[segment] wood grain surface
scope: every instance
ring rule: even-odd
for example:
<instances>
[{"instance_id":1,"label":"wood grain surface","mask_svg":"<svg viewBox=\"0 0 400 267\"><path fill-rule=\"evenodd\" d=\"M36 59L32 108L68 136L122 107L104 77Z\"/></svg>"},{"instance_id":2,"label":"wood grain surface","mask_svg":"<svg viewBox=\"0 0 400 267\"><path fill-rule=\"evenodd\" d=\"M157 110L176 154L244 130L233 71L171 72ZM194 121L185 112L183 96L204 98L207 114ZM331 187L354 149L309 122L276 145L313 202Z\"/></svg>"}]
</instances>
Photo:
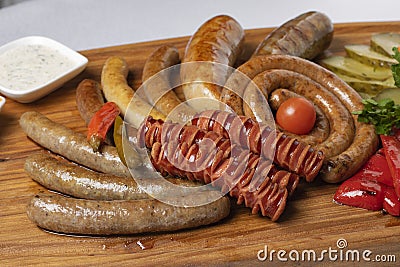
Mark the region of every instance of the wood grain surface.
<instances>
[{"instance_id":1,"label":"wood grain surface","mask_svg":"<svg viewBox=\"0 0 400 267\"><path fill-rule=\"evenodd\" d=\"M59 235L43 231L27 219L26 206L31 197L37 193L46 189L30 179L23 169L24 160L29 155L43 149L26 137L19 126L18 121L23 112L33 110L41 112L53 120L69 127L78 132L86 133L85 125L78 112L75 102L75 90L78 83L85 78L100 80L101 69L107 57L116 55L124 57L129 64L131 73L129 79L133 87L138 87L144 62L153 50L163 44L176 45L182 54L189 37L178 38L110 47L80 52L90 60L85 71L56 91L40 100L30 104L21 104L8 99L0 115L0 266L19 266L34 265L57 266L96 266L100 265L115 266L182 266L257 266L290 266L337 265L398 266L400 259L400 219L389 215L338 205L332 202L332 197L337 186L317 182L300 186L278 222L274 223L267 218L251 214L250 210L232 203L232 210L229 217L215 225L171 233L147 234L105 237L90 237ZM375 255L395 255L397 263L366 262L331 260L326 253L324 262L295 261L282 262L277 259L276 252L273 260L260 261L256 254L266 246L271 250L299 251L314 250L319 255L324 250L334 249L344 252L348 250L371 251L370 259L374 259ZM326 53L344 54L343 45L351 43L363 43L368 44L371 34L386 31L400 31L400 22L336 24L333 43ZM260 42L272 29L255 29L246 31L246 52L241 60L246 59ZM339 250L336 243L340 239L345 239L348 247Z\"/></svg>"}]
</instances>

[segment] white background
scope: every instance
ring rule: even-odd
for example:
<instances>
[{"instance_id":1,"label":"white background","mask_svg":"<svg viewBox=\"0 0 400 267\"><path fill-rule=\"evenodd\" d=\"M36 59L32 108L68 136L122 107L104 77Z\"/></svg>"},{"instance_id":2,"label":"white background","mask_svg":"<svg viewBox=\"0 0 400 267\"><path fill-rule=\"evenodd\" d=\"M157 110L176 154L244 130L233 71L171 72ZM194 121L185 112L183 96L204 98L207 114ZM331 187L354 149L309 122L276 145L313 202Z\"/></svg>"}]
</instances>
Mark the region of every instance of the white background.
<instances>
[{"instance_id":1,"label":"white background","mask_svg":"<svg viewBox=\"0 0 400 267\"><path fill-rule=\"evenodd\" d=\"M0 9L0 45L24 36L33 35L43 35L59 41L76 50L81 50L114 45L190 35L207 19L218 14L228 14L238 20L245 29L277 26L301 13L311 10L317 10L325 13L335 22L385 21L400 20L400 0L276 0L272 1L232 0L199 0L195 1L175 0L144 0L140 1L124 0L30 0Z\"/></svg>"}]
</instances>

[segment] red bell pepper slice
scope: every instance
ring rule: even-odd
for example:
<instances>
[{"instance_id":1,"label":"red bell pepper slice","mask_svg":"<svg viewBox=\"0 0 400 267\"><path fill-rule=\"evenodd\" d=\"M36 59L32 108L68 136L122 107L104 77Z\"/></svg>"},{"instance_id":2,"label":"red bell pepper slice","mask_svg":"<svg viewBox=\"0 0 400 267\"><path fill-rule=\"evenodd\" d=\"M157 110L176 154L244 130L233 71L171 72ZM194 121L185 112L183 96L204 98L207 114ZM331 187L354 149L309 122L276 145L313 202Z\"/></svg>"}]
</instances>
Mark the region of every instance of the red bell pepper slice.
<instances>
[{"instance_id":1,"label":"red bell pepper slice","mask_svg":"<svg viewBox=\"0 0 400 267\"><path fill-rule=\"evenodd\" d=\"M395 136L381 135L380 136L385 155L389 168L393 181L394 188L396 193L399 198L400 196L400 142Z\"/></svg>"},{"instance_id":2,"label":"red bell pepper slice","mask_svg":"<svg viewBox=\"0 0 400 267\"><path fill-rule=\"evenodd\" d=\"M400 141L396 139L400 136L400 132L394 132L399 136L380 136L382 142L383 148L377 151L356 174L341 185L334 196L334 200L339 203L347 205L376 211L383 209L388 213L394 216L400 216L400 199L399 195L400 189Z\"/></svg>"},{"instance_id":3,"label":"red bell pepper slice","mask_svg":"<svg viewBox=\"0 0 400 267\"><path fill-rule=\"evenodd\" d=\"M383 209L388 213L394 216L400 216L400 202L399 198L396 193L393 187L387 187L385 190L384 196Z\"/></svg>"},{"instance_id":4,"label":"red bell pepper slice","mask_svg":"<svg viewBox=\"0 0 400 267\"><path fill-rule=\"evenodd\" d=\"M104 141L106 137L108 131L113 124L116 118L120 113L118 106L113 102L107 102L96 112L88 124L88 128L87 139L94 151L98 151L100 146Z\"/></svg>"},{"instance_id":5,"label":"red bell pepper slice","mask_svg":"<svg viewBox=\"0 0 400 267\"><path fill-rule=\"evenodd\" d=\"M362 208L369 210L376 211L383 209L384 189L385 185L375 181L370 181L364 178L355 176L343 182L339 187L334 196L334 200L338 203L350 206Z\"/></svg>"},{"instance_id":6,"label":"red bell pepper slice","mask_svg":"<svg viewBox=\"0 0 400 267\"><path fill-rule=\"evenodd\" d=\"M354 176L357 177L363 178L367 180L378 182L382 183L388 186L393 187L393 181L389 167L385 156L378 151L378 152L371 157L364 165Z\"/></svg>"}]
</instances>

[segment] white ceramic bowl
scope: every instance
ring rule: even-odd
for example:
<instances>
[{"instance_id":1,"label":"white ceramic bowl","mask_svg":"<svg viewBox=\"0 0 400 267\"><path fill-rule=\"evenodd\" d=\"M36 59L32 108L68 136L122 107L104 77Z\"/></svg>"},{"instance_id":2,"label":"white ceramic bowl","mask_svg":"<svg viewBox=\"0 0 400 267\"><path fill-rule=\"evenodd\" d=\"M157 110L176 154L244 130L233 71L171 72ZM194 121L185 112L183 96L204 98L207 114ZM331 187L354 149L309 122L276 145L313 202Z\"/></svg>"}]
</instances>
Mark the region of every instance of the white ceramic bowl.
<instances>
[{"instance_id":1,"label":"white ceramic bowl","mask_svg":"<svg viewBox=\"0 0 400 267\"><path fill-rule=\"evenodd\" d=\"M29 36L11 42L0 47L0 92L4 95L19 102L24 103L32 102L52 92L77 75L84 70L88 62L87 58L73 50L58 42L49 38L38 36ZM16 54L20 55L23 53L18 62ZM24 68L22 73L20 65ZM40 60L47 63L40 63ZM2 73L7 73L7 75L2 75Z\"/></svg>"},{"instance_id":2,"label":"white ceramic bowl","mask_svg":"<svg viewBox=\"0 0 400 267\"><path fill-rule=\"evenodd\" d=\"M5 103L6 102L4 97L0 96L0 112L2 108Z\"/></svg>"}]
</instances>

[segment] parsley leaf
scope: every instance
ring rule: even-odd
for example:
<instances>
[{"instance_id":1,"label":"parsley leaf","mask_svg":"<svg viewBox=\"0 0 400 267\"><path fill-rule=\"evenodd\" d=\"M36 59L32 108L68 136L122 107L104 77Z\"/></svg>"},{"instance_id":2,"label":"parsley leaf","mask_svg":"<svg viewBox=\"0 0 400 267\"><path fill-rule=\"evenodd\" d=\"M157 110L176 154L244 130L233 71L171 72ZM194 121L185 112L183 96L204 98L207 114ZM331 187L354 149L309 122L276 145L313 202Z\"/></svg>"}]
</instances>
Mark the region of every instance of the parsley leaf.
<instances>
[{"instance_id":1,"label":"parsley leaf","mask_svg":"<svg viewBox=\"0 0 400 267\"><path fill-rule=\"evenodd\" d=\"M358 121L366 123L370 123L374 125L376 133L379 134L390 135L394 127L396 128L400 128L400 105L394 103L393 99L384 99L377 101L373 99L363 99L362 102L365 105L363 110L353 112L353 114L358 115Z\"/></svg>"},{"instance_id":2,"label":"parsley leaf","mask_svg":"<svg viewBox=\"0 0 400 267\"><path fill-rule=\"evenodd\" d=\"M391 67L392 72L396 87L400 87L400 56L400 52L398 47L393 47L392 50L394 53L393 58L397 60L399 63L397 64L393 64Z\"/></svg>"}]
</instances>

